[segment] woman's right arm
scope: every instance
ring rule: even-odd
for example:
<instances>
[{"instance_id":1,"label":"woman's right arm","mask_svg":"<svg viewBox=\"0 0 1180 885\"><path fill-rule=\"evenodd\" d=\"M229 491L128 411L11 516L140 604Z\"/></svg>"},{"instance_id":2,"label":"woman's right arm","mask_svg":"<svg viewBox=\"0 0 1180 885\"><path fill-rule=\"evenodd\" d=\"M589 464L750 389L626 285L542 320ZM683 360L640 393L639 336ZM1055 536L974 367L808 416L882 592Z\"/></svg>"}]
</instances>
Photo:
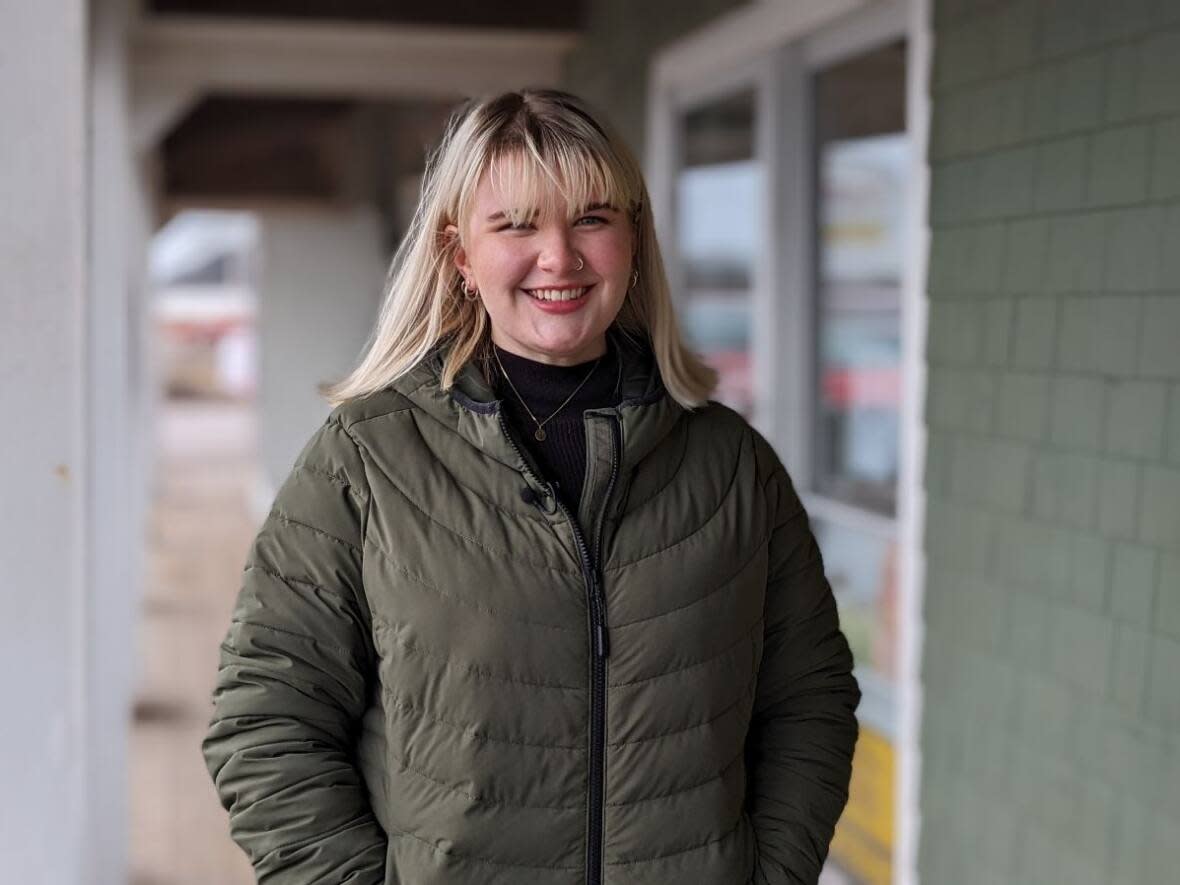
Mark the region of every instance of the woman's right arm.
<instances>
[{"instance_id":1,"label":"woman's right arm","mask_svg":"<svg viewBox=\"0 0 1180 885\"><path fill-rule=\"evenodd\" d=\"M354 762L354 747L375 666L368 609L362 586L362 542L368 511L368 488L356 443L334 416L324 423L304 448L251 547L228 634L222 645L213 716L201 748L222 804L229 811L231 836L251 858L259 883L379 885L383 883L387 837L373 815L366 787Z\"/></svg>"}]
</instances>

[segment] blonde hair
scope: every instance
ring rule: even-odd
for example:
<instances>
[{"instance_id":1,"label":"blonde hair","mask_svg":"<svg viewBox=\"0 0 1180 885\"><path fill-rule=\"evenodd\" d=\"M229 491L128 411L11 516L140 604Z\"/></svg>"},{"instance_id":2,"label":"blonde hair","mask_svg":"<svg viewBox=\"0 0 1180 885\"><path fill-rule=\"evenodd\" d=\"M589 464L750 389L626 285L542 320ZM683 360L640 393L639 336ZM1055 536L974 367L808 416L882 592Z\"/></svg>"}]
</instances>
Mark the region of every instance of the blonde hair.
<instances>
[{"instance_id":1,"label":"blonde hair","mask_svg":"<svg viewBox=\"0 0 1180 885\"><path fill-rule=\"evenodd\" d=\"M442 370L442 387L449 390L463 365L487 354L491 325L481 300L467 300L459 291L460 278L453 257L473 208L475 189L486 171L514 197L506 215L535 211L579 213L594 202L606 202L629 214L634 226L637 284L627 295L613 325L625 336L649 342L667 392L686 409L702 406L716 386L717 373L684 345L676 319L641 171L630 149L575 96L554 90L528 89L467 102L449 121L440 144L427 162L420 199L407 233L393 258L379 317L359 364L341 381L322 388L332 406L382 389L408 372L444 340L450 343ZM446 232L449 224L458 227L458 236Z\"/></svg>"}]
</instances>

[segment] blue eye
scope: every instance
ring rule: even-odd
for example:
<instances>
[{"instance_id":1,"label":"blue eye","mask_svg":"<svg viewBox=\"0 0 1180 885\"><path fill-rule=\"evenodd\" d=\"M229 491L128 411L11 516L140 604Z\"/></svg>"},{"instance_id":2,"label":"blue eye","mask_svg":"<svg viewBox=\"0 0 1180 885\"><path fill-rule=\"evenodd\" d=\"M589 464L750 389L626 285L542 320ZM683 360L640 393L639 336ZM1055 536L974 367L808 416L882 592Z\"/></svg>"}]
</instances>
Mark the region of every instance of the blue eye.
<instances>
[{"instance_id":1,"label":"blue eye","mask_svg":"<svg viewBox=\"0 0 1180 885\"><path fill-rule=\"evenodd\" d=\"M603 224L608 223L606 219L600 216L584 216L578 220L579 225L583 221L591 221L596 222L599 224Z\"/></svg>"}]
</instances>

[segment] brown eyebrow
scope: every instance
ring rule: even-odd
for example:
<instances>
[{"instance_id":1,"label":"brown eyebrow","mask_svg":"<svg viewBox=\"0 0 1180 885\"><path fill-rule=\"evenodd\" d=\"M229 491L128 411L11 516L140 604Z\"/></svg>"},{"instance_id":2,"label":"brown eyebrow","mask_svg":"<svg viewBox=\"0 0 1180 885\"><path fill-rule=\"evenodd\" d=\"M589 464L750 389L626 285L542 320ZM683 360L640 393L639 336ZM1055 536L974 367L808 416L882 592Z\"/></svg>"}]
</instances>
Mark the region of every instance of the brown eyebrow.
<instances>
[{"instance_id":1,"label":"brown eyebrow","mask_svg":"<svg viewBox=\"0 0 1180 885\"><path fill-rule=\"evenodd\" d=\"M504 211L498 211L488 216L486 220L490 222L504 219L506 217ZM532 214L534 217L537 213L536 209Z\"/></svg>"},{"instance_id":2,"label":"brown eyebrow","mask_svg":"<svg viewBox=\"0 0 1180 885\"><path fill-rule=\"evenodd\" d=\"M604 210L619 211L612 204L604 202L599 202L590 204L582 210L583 213ZM506 218L504 211L498 211L486 217L486 222L492 222L504 219ZM532 214L534 216L538 215L538 210L534 210Z\"/></svg>"}]
</instances>

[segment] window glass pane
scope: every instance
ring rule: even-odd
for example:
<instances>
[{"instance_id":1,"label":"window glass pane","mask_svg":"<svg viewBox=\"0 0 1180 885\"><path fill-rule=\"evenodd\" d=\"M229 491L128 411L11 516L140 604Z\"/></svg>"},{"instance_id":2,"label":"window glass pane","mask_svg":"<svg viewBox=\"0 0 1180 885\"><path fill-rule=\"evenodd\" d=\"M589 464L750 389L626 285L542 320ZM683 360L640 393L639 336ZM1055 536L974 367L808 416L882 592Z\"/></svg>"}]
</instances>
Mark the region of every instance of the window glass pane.
<instances>
[{"instance_id":1,"label":"window glass pane","mask_svg":"<svg viewBox=\"0 0 1180 885\"><path fill-rule=\"evenodd\" d=\"M754 99L748 90L687 112L682 120L683 151L676 189L678 251L681 262L681 319L689 344L720 372L720 384L715 397L751 419L754 399L750 359L751 313L754 262L760 236L757 228L762 172L754 157Z\"/></svg>"},{"instance_id":2,"label":"window glass pane","mask_svg":"<svg viewBox=\"0 0 1180 885\"><path fill-rule=\"evenodd\" d=\"M900 394L900 293L908 152L904 129L904 44L897 43L817 73L814 81L816 116L816 297L817 385L814 395L814 448L812 486L820 494L891 516L895 512L898 465L898 414Z\"/></svg>"},{"instance_id":3,"label":"window glass pane","mask_svg":"<svg viewBox=\"0 0 1180 885\"><path fill-rule=\"evenodd\" d=\"M834 881L886 885L892 881L894 798L896 765L894 747L898 734L897 650L898 586L896 537L848 525L844 522L812 516L812 525L837 602L841 626L854 652L855 672L862 694L857 713L860 730L853 768L849 802L835 832L826 869L834 874Z\"/></svg>"},{"instance_id":4,"label":"window glass pane","mask_svg":"<svg viewBox=\"0 0 1180 885\"><path fill-rule=\"evenodd\" d=\"M812 528L822 553L826 573L839 607L841 627L852 648L858 675L866 677L860 715L886 736L893 737L895 730L894 690L897 672L897 602L896 538L812 515Z\"/></svg>"}]
</instances>

